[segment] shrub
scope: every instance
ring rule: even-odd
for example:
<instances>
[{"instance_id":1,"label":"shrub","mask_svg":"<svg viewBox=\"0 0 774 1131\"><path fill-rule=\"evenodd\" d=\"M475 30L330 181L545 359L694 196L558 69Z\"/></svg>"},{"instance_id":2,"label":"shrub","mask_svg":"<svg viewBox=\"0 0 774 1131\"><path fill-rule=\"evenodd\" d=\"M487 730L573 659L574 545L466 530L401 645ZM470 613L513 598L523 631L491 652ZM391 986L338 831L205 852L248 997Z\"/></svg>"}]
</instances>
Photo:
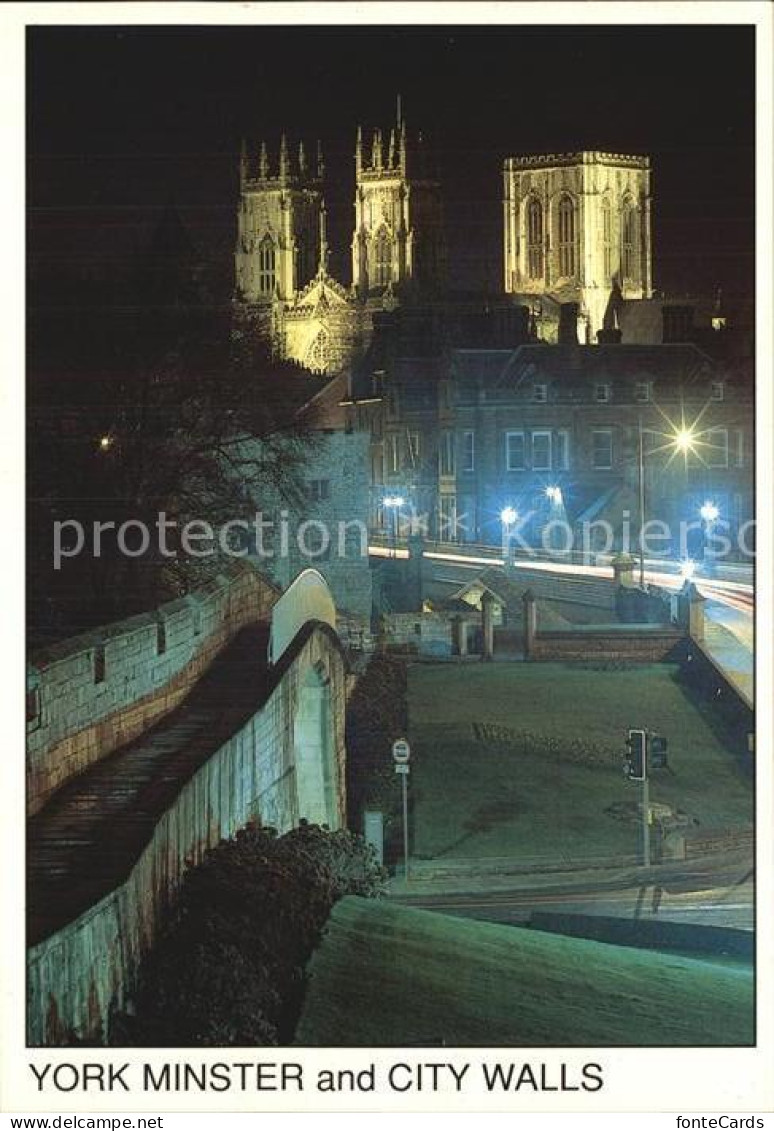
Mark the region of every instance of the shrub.
<instances>
[{"instance_id":1,"label":"shrub","mask_svg":"<svg viewBox=\"0 0 774 1131\"><path fill-rule=\"evenodd\" d=\"M274 1045L291 1041L303 1001L308 960L319 942L333 905L345 895L376 897L384 890L384 873L364 839L345 830L335 831L305 823L281 837L272 829L250 826L208 853L200 866L190 869L157 944L142 963L133 1013L114 1018L110 1042L140 1045Z\"/></svg>"}]
</instances>

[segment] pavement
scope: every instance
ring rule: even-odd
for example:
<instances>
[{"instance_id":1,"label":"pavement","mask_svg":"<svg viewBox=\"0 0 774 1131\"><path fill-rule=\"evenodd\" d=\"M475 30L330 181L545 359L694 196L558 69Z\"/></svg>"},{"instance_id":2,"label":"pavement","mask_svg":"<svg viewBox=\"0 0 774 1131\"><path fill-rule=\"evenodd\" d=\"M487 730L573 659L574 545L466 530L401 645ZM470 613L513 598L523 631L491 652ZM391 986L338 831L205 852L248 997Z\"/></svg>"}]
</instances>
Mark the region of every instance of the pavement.
<instances>
[{"instance_id":1,"label":"pavement","mask_svg":"<svg viewBox=\"0 0 774 1131\"><path fill-rule=\"evenodd\" d=\"M754 927L754 898L753 859L749 853L736 853L684 863L666 864L648 869L635 867L583 869L571 874L564 872L511 875L450 876L434 881L397 876L391 881L388 896L396 902L468 918L524 925L536 911L638 920L645 919L728 927L751 932Z\"/></svg>"},{"instance_id":2,"label":"pavement","mask_svg":"<svg viewBox=\"0 0 774 1131\"><path fill-rule=\"evenodd\" d=\"M705 607L705 631L704 646L731 683L740 690L750 701L754 703L754 622L752 612L747 612L718 600L707 600Z\"/></svg>"}]
</instances>

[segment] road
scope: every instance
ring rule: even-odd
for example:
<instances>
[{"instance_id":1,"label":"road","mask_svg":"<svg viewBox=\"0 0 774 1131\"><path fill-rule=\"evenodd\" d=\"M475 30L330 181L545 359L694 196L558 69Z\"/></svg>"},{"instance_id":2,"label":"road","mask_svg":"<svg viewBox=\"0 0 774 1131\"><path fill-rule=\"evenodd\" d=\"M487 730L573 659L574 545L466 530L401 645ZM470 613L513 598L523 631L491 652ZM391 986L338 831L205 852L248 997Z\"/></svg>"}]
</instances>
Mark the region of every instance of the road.
<instances>
[{"instance_id":1,"label":"road","mask_svg":"<svg viewBox=\"0 0 774 1131\"><path fill-rule=\"evenodd\" d=\"M526 924L534 911L600 916L638 920L656 919L705 925L722 926L751 931L754 923L754 887L750 879L740 884L693 891L675 891L652 883L615 890L523 891L448 893L394 896L402 903L457 916L518 925Z\"/></svg>"},{"instance_id":2,"label":"road","mask_svg":"<svg viewBox=\"0 0 774 1131\"><path fill-rule=\"evenodd\" d=\"M392 881L390 896L400 902L464 917L514 924L526 923L534 911L615 917L633 920L665 920L752 930L754 925L754 886L752 857L742 853L730 858L709 857L686 864L675 862L650 870L593 871L573 876L526 874L518 879L482 875L459 880L405 882L398 878Z\"/></svg>"},{"instance_id":3,"label":"road","mask_svg":"<svg viewBox=\"0 0 774 1131\"><path fill-rule=\"evenodd\" d=\"M706 618L705 647L730 680L752 701L754 697L754 631L755 609L751 569L745 566L719 564L714 567L713 576L703 576L700 566L693 579L699 591L706 599L705 614ZM485 568L505 564L498 547L476 546L444 546L434 544L424 552L425 561L434 574L441 570L444 578L458 576L461 583L473 573ZM518 558L518 568L532 569L574 577L612 577L609 564L586 564L525 558ZM677 591L685 583L677 562L656 559L646 561L644 575L646 583ZM407 551L401 547L392 549L377 545L369 548L371 555L407 557Z\"/></svg>"}]
</instances>

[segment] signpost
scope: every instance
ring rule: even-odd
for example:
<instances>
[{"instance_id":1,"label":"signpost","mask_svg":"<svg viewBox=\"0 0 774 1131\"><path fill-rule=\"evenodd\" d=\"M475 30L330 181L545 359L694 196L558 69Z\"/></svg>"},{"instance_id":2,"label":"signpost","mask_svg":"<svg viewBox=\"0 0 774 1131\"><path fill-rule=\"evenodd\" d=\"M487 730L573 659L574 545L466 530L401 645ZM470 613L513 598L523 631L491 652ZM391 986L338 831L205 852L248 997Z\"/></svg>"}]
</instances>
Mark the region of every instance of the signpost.
<instances>
[{"instance_id":1,"label":"signpost","mask_svg":"<svg viewBox=\"0 0 774 1131\"><path fill-rule=\"evenodd\" d=\"M405 881L409 882L409 847L407 785L409 772L410 748L409 744L405 738L399 738L392 745L392 753L395 766L395 772L401 775L402 789L404 859Z\"/></svg>"}]
</instances>

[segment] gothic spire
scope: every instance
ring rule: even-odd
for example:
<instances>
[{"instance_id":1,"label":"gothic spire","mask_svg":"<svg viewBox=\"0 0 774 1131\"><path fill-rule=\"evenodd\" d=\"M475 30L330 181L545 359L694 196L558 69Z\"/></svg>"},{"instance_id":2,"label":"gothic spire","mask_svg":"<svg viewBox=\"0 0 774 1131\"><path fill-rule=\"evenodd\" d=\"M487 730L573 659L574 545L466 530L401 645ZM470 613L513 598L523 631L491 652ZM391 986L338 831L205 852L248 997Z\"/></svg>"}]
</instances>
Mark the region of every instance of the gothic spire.
<instances>
[{"instance_id":1,"label":"gothic spire","mask_svg":"<svg viewBox=\"0 0 774 1131\"><path fill-rule=\"evenodd\" d=\"M382 165L382 139L381 130L377 128L374 130L372 152L372 167L381 169Z\"/></svg>"},{"instance_id":2,"label":"gothic spire","mask_svg":"<svg viewBox=\"0 0 774 1131\"><path fill-rule=\"evenodd\" d=\"M244 187L248 174L248 164L247 145L244 136L241 140L240 157L240 185Z\"/></svg>"},{"instance_id":3,"label":"gothic spire","mask_svg":"<svg viewBox=\"0 0 774 1131\"><path fill-rule=\"evenodd\" d=\"M363 146L362 127L358 124L356 136L355 155L356 173L359 174L362 167L363 155Z\"/></svg>"},{"instance_id":4,"label":"gothic spire","mask_svg":"<svg viewBox=\"0 0 774 1131\"><path fill-rule=\"evenodd\" d=\"M321 141L318 138L317 142L316 165L316 174L318 179L322 180L324 176L324 165L322 145Z\"/></svg>"},{"instance_id":5,"label":"gothic spire","mask_svg":"<svg viewBox=\"0 0 774 1131\"><path fill-rule=\"evenodd\" d=\"M287 138L283 131L281 138L279 160L279 173L280 179L285 180L289 177L290 171L290 165L288 151Z\"/></svg>"},{"instance_id":6,"label":"gothic spire","mask_svg":"<svg viewBox=\"0 0 774 1131\"><path fill-rule=\"evenodd\" d=\"M327 239L327 214L324 200L321 200L321 204L319 216L319 244L320 242L318 273L321 278L327 274L327 267L329 255Z\"/></svg>"},{"instance_id":7,"label":"gothic spire","mask_svg":"<svg viewBox=\"0 0 774 1131\"><path fill-rule=\"evenodd\" d=\"M299 143L298 154L298 164L299 174L302 178L306 176L307 170L307 165L305 149L303 141L302 139Z\"/></svg>"},{"instance_id":8,"label":"gothic spire","mask_svg":"<svg viewBox=\"0 0 774 1131\"><path fill-rule=\"evenodd\" d=\"M262 141L260 146L259 167L259 175L261 179L267 179L269 174L269 167L267 147L265 141Z\"/></svg>"},{"instance_id":9,"label":"gothic spire","mask_svg":"<svg viewBox=\"0 0 774 1131\"><path fill-rule=\"evenodd\" d=\"M399 152L400 168L404 175L406 174L407 160L407 144L405 120L401 120L399 132Z\"/></svg>"}]
</instances>

